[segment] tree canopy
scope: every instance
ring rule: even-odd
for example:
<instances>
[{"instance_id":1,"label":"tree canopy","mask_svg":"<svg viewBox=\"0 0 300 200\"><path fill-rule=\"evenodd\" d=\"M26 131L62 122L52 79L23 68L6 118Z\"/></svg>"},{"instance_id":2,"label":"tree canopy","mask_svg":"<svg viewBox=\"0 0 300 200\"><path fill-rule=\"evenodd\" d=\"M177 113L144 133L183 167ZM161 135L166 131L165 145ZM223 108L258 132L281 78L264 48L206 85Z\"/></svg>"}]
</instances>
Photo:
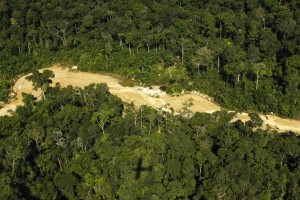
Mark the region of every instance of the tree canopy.
<instances>
[{"instance_id":1,"label":"tree canopy","mask_svg":"<svg viewBox=\"0 0 300 200\"><path fill-rule=\"evenodd\" d=\"M148 2L126 1L84 1L76 0L71 2L51 1L32 2L18 1L1 1L0 12L1 22L0 65L1 69L0 78L0 100L8 101L10 88L14 82L13 78L18 74L31 71L45 65L59 62L78 65L80 70L98 72L114 72L127 77L133 77L138 81L150 84L166 85L168 92L177 92L181 90L198 90L214 97L217 102L229 108L252 110L277 113L285 117L296 118L300 117L299 88L297 84L299 77L291 74L298 74L300 69L296 58L300 56L299 45L299 1L255 1L245 2L240 0L236 1L207 1L203 2L189 1L154 1ZM187 73L185 77L175 76L167 76L168 70L174 66L185 69ZM260 100L274 98L278 100L258 102L258 95ZM240 98L231 98L233 95Z\"/></svg>"},{"instance_id":2,"label":"tree canopy","mask_svg":"<svg viewBox=\"0 0 300 200\"><path fill-rule=\"evenodd\" d=\"M221 111L212 114L198 113L184 117L185 113L176 116L170 113L155 110L146 106L135 108L127 104L123 104L119 98L110 94L105 84L91 84L83 89L70 87L62 88L58 85L45 89L45 99L37 101L26 93L25 105L18 108L12 116L0 117L0 173L1 199L140 199L246 199L295 199L299 198L300 164L300 137L290 133L281 134L260 130L261 120L257 114L250 113L251 121L244 123L240 121L230 123L234 114Z\"/></svg>"},{"instance_id":3,"label":"tree canopy","mask_svg":"<svg viewBox=\"0 0 300 200\"><path fill-rule=\"evenodd\" d=\"M265 113L272 112L288 118L300 119L300 4L298 0L280 1L271 0L251 1L238 0L190 1L185 0L135 1L116 0L104 1L96 0L48 1L0 0L0 101L9 101L11 88L19 75L34 72L28 77L35 87L42 90L44 98L38 102L32 95L24 94L24 106L18 107L13 115L0 117L0 199L294 199L300 198L300 167L299 136L289 132L278 134L260 129L261 119L255 114L250 115L251 121L245 123L238 121L231 123L233 114L222 111L210 115L201 113L190 115L187 101L184 114L176 116L144 106L138 109L123 103L109 92L105 84L92 84L83 89L50 85L53 74L49 71L40 72L35 70L56 63L78 66L78 70L94 72L112 72L144 84L164 86L169 93L179 93L183 90L197 90L212 96L221 105L230 109L257 111Z\"/></svg>"}]
</instances>

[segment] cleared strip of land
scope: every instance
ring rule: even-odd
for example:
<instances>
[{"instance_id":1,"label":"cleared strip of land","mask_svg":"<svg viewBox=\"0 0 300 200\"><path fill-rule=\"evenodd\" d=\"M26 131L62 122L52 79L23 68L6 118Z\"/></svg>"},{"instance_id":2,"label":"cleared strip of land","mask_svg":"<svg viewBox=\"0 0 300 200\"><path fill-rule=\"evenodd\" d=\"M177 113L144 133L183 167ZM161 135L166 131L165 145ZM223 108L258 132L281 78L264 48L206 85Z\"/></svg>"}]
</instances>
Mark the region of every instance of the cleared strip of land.
<instances>
[{"instance_id":1,"label":"cleared strip of land","mask_svg":"<svg viewBox=\"0 0 300 200\"><path fill-rule=\"evenodd\" d=\"M188 109L194 112L202 112L211 113L222 109L221 107L203 96L195 94L187 94L176 96L170 96L159 90L139 87L124 87L120 85L119 80L106 75L97 74L85 72L80 72L70 71L69 68L63 68L59 65L55 65L46 69L52 70L56 76L52 80L54 85L59 82L63 88L69 85L80 87L82 88L92 83L106 83L109 87L111 93L116 95L126 102L132 102L137 106L148 105L158 109L168 109L172 108L175 112L179 112L188 101L192 100L193 105ZM13 88L16 95L16 98L0 110L0 116L8 115L10 110L14 111L18 105L23 105L22 98L22 93L30 93L39 98L41 97L41 90L33 90L32 83L25 79L26 76L20 77L16 82ZM300 134L300 121L296 120L286 119L281 118L274 115L260 115L264 122L264 128L270 127L279 131L293 131ZM250 119L247 113L241 113L236 115L235 120L239 119L243 121L246 121Z\"/></svg>"}]
</instances>

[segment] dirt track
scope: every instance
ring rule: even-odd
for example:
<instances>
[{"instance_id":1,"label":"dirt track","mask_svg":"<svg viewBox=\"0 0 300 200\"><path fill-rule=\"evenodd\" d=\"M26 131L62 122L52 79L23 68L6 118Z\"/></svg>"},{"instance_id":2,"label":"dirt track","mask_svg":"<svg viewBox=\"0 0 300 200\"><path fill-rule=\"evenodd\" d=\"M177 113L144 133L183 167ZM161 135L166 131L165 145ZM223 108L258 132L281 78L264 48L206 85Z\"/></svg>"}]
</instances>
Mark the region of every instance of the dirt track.
<instances>
[{"instance_id":1,"label":"dirt track","mask_svg":"<svg viewBox=\"0 0 300 200\"><path fill-rule=\"evenodd\" d=\"M159 97L155 97L148 95L153 91L134 87L124 87L119 84L118 80L109 76L84 72L72 72L67 68L63 69L62 67L57 65L47 68L53 71L55 75L53 79L53 85L58 82L64 87L68 85L83 87L93 83L107 83L110 89L110 92L120 97L123 101L132 102L137 106L145 104L160 109L167 109L172 107L175 112L179 112L182 108L184 103L192 98L193 105L189 109L194 112L204 112L211 113L222 109L221 107L201 96L193 94L188 94L177 96L171 96L162 92L158 92ZM30 93L39 98L40 98L42 92L33 90L32 83L25 79L26 76L22 76L15 84L13 89L16 94L16 99L8 104L0 110L0 116L7 115L9 110L15 110L16 106L23 105L22 98L22 92L26 93ZM259 116L263 119L265 127L269 126L273 129L277 129L279 131L284 131L288 130L300 133L300 121L280 118L274 115L268 115L268 120L264 115ZM249 120L248 113L241 113L236 116L235 120L239 119L243 121Z\"/></svg>"}]
</instances>

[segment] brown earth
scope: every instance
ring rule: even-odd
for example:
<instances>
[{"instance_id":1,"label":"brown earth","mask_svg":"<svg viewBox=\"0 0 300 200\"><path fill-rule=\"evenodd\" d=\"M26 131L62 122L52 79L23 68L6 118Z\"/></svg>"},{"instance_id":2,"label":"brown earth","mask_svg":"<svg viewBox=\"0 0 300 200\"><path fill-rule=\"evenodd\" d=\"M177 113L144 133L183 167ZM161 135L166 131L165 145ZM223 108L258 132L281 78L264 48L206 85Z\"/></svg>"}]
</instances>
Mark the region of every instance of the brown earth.
<instances>
[{"instance_id":1,"label":"brown earth","mask_svg":"<svg viewBox=\"0 0 300 200\"><path fill-rule=\"evenodd\" d=\"M69 85L81 87L82 88L92 83L106 83L109 87L111 93L116 95L126 102L132 102L137 106L148 105L158 109L163 109L167 110L171 108L177 113L182 109L184 104L189 101L192 100L193 105L188 109L194 112L201 112L212 113L222 109L217 104L200 95L192 94L187 94L176 96L171 96L159 91L158 95L152 96L147 93L148 90L151 92L151 89L146 90L137 89L136 87L124 87L120 85L119 80L107 75L96 74L84 72L79 72L71 71L67 68L63 68L59 65L55 65L46 69L54 71L55 76L52 80L54 85L59 82L63 88ZM41 97L41 90L33 90L32 83L25 79L26 75L17 80L13 88L16 95L14 100L4 106L0 111L0 116L9 115L9 110L14 111L18 105L23 105L22 98L22 92L32 94L40 99ZM274 115L268 115L268 120L264 115L260 115L264 122L264 128L268 126L279 131L293 131L300 134L300 121L280 118ZM247 113L238 113L234 120L240 119L245 122L250 119Z\"/></svg>"}]
</instances>

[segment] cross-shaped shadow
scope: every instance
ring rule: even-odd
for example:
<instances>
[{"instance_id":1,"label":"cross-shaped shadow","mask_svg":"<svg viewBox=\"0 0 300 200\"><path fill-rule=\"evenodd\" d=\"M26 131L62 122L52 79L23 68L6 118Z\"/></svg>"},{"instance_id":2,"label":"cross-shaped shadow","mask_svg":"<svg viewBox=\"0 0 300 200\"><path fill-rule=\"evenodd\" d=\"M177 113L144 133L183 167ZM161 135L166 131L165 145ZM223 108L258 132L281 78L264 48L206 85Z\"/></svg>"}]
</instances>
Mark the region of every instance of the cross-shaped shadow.
<instances>
[{"instance_id":1,"label":"cross-shaped shadow","mask_svg":"<svg viewBox=\"0 0 300 200\"><path fill-rule=\"evenodd\" d=\"M143 159L141 158L139 158L137 165L137 167L133 169L136 171L136 177L134 178L139 179L142 171L147 171L151 172L152 171L152 167L151 165L147 167L142 167L142 165Z\"/></svg>"}]
</instances>

